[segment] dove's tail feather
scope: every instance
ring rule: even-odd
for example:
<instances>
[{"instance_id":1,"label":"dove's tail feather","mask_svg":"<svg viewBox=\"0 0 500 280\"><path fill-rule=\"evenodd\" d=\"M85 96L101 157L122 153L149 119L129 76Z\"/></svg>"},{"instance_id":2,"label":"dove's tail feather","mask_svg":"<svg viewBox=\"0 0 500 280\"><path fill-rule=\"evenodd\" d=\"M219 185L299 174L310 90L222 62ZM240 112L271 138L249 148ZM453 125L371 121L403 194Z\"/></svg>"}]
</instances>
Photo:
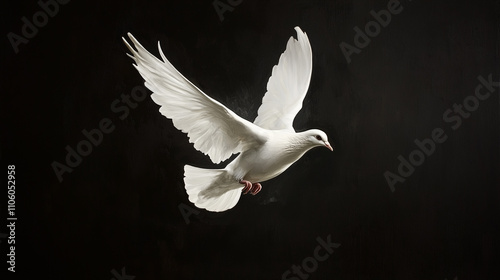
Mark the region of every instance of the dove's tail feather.
<instances>
[{"instance_id":1,"label":"dove's tail feather","mask_svg":"<svg viewBox=\"0 0 500 280\"><path fill-rule=\"evenodd\" d=\"M237 203L241 195L241 190L243 186L231 176L223 169L206 169L194 167L189 165L185 165L184 181L186 190L190 201L200 208L215 212L221 212L233 208Z\"/></svg>"}]
</instances>

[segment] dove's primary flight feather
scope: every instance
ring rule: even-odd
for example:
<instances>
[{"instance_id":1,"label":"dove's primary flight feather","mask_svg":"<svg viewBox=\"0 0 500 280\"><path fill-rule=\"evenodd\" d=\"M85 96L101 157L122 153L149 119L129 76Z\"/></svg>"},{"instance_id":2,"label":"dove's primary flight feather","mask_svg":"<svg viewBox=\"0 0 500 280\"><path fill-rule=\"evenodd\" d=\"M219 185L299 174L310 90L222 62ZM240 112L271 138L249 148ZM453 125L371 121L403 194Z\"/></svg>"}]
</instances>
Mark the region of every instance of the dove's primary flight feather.
<instances>
[{"instance_id":1,"label":"dove's primary flight feather","mask_svg":"<svg viewBox=\"0 0 500 280\"><path fill-rule=\"evenodd\" d=\"M310 44L306 34L296 27L298 41L292 37L288 40L286 51L281 55L278 65L273 67L272 75L269 80L267 86L267 91L263 98L263 102L258 111L258 115L254 122L257 125L263 128L274 130L286 129L294 132L293 121L296 115L301 109L303 101L308 89L312 71L312 53Z\"/></svg>"},{"instance_id":2,"label":"dove's primary flight feather","mask_svg":"<svg viewBox=\"0 0 500 280\"><path fill-rule=\"evenodd\" d=\"M217 101L209 97L195 86L174 68L164 55L158 42L159 51L164 62L150 54L130 33L130 38L137 49L137 52L125 41L132 54L130 56L136 63L135 67L144 78L146 87L154 93L150 96L157 104L161 106L160 111L166 117L172 119L174 126L181 131L186 133L196 149L208 155L215 164L228 159L233 153L238 153L257 143L264 141L261 129L240 117Z\"/></svg>"},{"instance_id":3,"label":"dove's primary flight feather","mask_svg":"<svg viewBox=\"0 0 500 280\"><path fill-rule=\"evenodd\" d=\"M312 70L312 51L306 34L296 27L298 40L291 37L284 52L279 59L279 64L274 67L267 85L267 90L255 121L252 123L240 117L220 103L205 94L177 71L167 59L158 45L163 62L151 54L129 33L129 37L137 50L124 41L131 53L130 57L136 62L135 66L145 81L145 85L153 92L152 99L161 106L160 111L163 115L172 120L175 127L188 134L189 139L196 149L209 156L215 164L225 160L235 153L240 153L238 157L223 169L205 169L185 165L185 186L190 200L198 207L213 211L223 211L234 207L238 201L243 187L240 183L259 182L266 181L279 175L311 148L318 146L325 146L332 149L324 132L316 129L298 133L293 129L293 120L300 109L308 88Z\"/></svg>"}]
</instances>

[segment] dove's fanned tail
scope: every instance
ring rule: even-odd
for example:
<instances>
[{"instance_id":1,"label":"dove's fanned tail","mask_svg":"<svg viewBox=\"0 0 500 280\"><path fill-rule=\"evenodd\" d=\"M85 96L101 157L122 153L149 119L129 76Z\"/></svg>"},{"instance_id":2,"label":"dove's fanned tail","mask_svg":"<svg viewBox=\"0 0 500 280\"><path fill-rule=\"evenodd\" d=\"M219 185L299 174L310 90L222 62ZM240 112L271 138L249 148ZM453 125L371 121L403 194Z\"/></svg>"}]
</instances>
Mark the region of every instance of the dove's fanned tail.
<instances>
[{"instance_id":1,"label":"dove's fanned tail","mask_svg":"<svg viewBox=\"0 0 500 280\"><path fill-rule=\"evenodd\" d=\"M233 208L237 203L241 195L242 185L231 176L227 174L226 170L222 169L206 169L194 167L189 165L185 165L184 179L186 191L187 191L190 201L200 208L215 212L221 212Z\"/></svg>"}]
</instances>

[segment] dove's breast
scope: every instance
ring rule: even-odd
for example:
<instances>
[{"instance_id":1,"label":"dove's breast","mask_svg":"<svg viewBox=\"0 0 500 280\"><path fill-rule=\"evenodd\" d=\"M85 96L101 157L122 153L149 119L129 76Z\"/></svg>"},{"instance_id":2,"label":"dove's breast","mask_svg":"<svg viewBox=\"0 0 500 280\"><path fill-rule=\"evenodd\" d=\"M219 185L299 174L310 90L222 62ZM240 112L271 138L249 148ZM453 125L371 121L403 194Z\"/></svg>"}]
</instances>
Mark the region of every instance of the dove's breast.
<instances>
[{"instance_id":1,"label":"dove's breast","mask_svg":"<svg viewBox=\"0 0 500 280\"><path fill-rule=\"evenodd\" d=\"M243 179L252 182L261 182L269 180L279 175L283 172L301 157L308 150L305 146L290 142L290 137L278 137L270 139L263 145L257 148L246 151L242 153L233 161L227 167L236 178L237 179Z\"/></svg>"}]
</instances>

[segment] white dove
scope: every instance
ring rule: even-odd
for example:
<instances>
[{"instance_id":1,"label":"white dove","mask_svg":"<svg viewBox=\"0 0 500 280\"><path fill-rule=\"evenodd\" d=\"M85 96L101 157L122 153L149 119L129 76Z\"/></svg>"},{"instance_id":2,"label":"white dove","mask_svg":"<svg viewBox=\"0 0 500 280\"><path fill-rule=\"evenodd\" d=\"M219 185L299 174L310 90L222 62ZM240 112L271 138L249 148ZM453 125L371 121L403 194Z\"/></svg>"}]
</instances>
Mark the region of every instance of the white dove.
<instances>
[{"instance_id":1,"label":"white dove","mask_svg":"<svg viewBox=\"0 0 500 280\"><path fill-rule=\"evenodd\" d=\"M299 27L295 27L298 39L290 37L285 52L281 55L278 65L274 66L258 115L253 123L241 118L222 104L204 93L174 68L164 55L158 42L159 52L163 61L152 55L129 33L127 34L137 50L133 49L124 38L122 38L132 55L128 54L135 62L134 66L145 80L145 86L153 92L150 98L160 106L160 113L173 121L175 127L188 135L190 143L194 143L194 148L209 156L212 162L217 164L227 159L233 154L240 154L223 169L205 169L184 165L184 183L190 201L200 208L216 212L220 212L233 208L237 203L241 195L249 192L255 196L262 188L260 183L278 176L299 159L310 149L319 146L323 146L333 151L326 134L321 130L313 129L302 132L294 132L293 121L301 106L308 89L312 71L312 51L307 35Z\"/></svg>"}]
</instances>

